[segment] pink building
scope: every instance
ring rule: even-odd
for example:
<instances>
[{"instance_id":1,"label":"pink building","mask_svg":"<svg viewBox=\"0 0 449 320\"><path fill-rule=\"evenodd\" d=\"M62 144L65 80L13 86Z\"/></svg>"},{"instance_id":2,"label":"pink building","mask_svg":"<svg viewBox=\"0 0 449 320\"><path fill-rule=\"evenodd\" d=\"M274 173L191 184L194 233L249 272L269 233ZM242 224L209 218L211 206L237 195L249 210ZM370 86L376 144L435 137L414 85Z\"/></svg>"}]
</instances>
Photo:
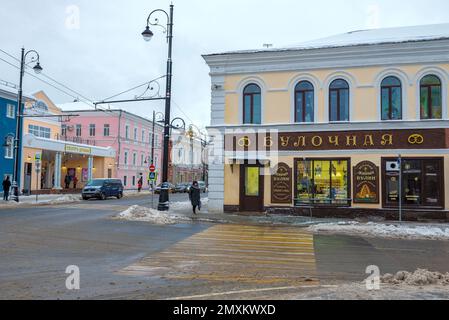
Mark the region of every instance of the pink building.
<instances>
[{"instance_id":1,"label":"pink building","mask_svg":"<svg viewBox=\"0 0 449 320\"><path fill-rule=\"evenodd\" d=\"M110 110L106 111L94 110L73 110L65 114L77 114L77 117L72 117L63 123L61 133L60 139L78 143L104 147L112 147L116 152L116 177L104 177L107 178L121 178L126 189L136 189L140 176L144 177L144 187L148 186L149 167L151 163L151 158L153 127L152 121L122 110ZM155 141L154 150L154 161L157 171L161 171L162 157L163 126L156 123L154 126L155 131L154 134ZM158 175L158 185L160 182L160 175Z\"/></svg>"}]
</instances>

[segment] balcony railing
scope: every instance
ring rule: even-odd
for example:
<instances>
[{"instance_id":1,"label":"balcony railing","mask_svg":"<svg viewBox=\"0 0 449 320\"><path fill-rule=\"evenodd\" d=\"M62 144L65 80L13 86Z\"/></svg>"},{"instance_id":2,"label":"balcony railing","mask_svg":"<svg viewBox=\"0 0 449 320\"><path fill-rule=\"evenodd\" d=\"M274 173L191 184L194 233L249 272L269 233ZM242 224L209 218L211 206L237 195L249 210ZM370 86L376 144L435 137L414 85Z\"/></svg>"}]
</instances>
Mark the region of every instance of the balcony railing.
<instances>
[{"instance_id":1,"label":"balcony railing","mask_svg":"<svg viewBox=\"0 0 449 320\"><path fill-rule=\"evenodd\" d=\"M80 137L70 137L57 134L55 137L56 140L74 143L87 145L96 146L96 141L94 140L87 139L83 139Z\"/></svg>"}]
</instances>

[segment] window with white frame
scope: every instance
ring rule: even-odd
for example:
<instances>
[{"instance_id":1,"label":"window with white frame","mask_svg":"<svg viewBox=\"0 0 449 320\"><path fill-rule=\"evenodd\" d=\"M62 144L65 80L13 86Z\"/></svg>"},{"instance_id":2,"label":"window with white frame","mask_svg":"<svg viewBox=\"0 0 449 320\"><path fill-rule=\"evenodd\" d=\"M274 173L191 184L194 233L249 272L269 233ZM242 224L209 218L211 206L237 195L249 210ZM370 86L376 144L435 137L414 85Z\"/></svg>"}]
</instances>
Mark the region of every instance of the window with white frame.
<instances>
[{"instance_id":1,"label":"window with white frame","mask_svg":"<svg viewBox=\"0 0 449 320\"><path fill-rule=\"evenodd\" d=\"M94 124L90 124L89 127L89 133L90 137L95 137L96 133L96 125Z\"/></svg>"},{"instance_id":2,"label":"window with white frame","mask_svg":"<svg viewBox=\"0 0 449 320\"><path fill-rule=\"evenodd\" d=\"M11 140L9 144L8 142L8 144L5 148L5 158L8 159L13 159L13 147L14 147L12 142Z\"/></svg>"},{"instance_id":3,"label":"window with white frame","mask_svg":"<svg viewBox=\"0 0 449 320\"><path fill-rule=\"evenodd\" d=\"M43 127L30 124L28 127L28 133L33 135L37 137L45 138L50 139L51 132L50 128Z\"/></svg>"},{"instance_id":4,"label":"window with white frame","mask_svg":"<svg viewBox=\"0 0 449 320\"><path fill-rule=\"evenodd\" d=\"M126 125L125 128L125 138L128 139L129 139L130 129L129 125Z\"/></svg>"},{"instance_id":5,"label":"window with white frame","mask_svg":"<svg viewBox=\"0 0 449 320\"><path fill-rule=\"evenodd\" d=\"M77 124L76 127L76 137L81 137L82 133L82 126L79 124Z\"/></svg>"},{"instance_id":6,"label":"window with white frame","mask_svg":"<svg viewBox=\"0 0 449 320\"><path fill-rule=\"evenodd\" d=\"M68 136L67 135L67 126L68 125L65 124L61 125L61 135L64 137Z\"/></svg>"},{"instance_id":7,"label":"window with white frame","mask_svg":"<svg viewBox=\"0 0 449 320\"><path fill-rule=\"evenodd\" d=\"M15 117L15 105L11 104L7 104L6 113L6 117L9 118L14 119Z\"/></svg>"},{"instance_id":8,"label":"window with white frame","mask_svg":"<svg viewBox=\"0 0 449 320\"><path fill-rule=\"evenodd\" d=\"M137 162L137 154L135 151L133 154L133 158L132 162L133 166L136 166Z\"/></svg>"},{"instance_id":9,"label":"window with white frame","mask_svg":"<svg viewBox=\"0 0 449 320\"><path fill-rule=\"evenodd\" d=\"M104 131L103 133L104 137L109 137L110 135L110 125L108 124L104 124Z\"/></svg>"},{"instance_id":10,"label":"window with white frame","mask_svg":"<svg viewBox=\"0 0 449 320\"><path fill-rule=\"evenodd\" d=\"M144 154L141 154L141 162L140 160L141 164L140 164L142 168L144 165Z\"/></svg>"},{"instance_id":11,"label":"window with white frame","mask_svg":"<svg viewBox=\"0 0 449 320\"><path fill-rule=\"evenodd\" d=\"M129 152L128 151L124 151L124 164L127 165L128 165L128 156Z\"/></svg>"},{"instance_id":12,"label":"window with white frame","mask_svg":"<svg viewBox=\"0 0 449 320\"><path fill-rule=\"evenodd\" d=\"M144 143L145 141L145 133L146 135L145 130L142 130L141 135L141 142Z\"/></svg>"},{"instance_id":13,"label":"window with white frame","mask_svg":"<svg viewBox=\"0 0 449 320\"><path fill-rule=\"evenodd\" d=\"M134 141L137 141L138 139L138 129L136 128L134 128L134 132L133 137Z\"/></svg>"}]
</instances>

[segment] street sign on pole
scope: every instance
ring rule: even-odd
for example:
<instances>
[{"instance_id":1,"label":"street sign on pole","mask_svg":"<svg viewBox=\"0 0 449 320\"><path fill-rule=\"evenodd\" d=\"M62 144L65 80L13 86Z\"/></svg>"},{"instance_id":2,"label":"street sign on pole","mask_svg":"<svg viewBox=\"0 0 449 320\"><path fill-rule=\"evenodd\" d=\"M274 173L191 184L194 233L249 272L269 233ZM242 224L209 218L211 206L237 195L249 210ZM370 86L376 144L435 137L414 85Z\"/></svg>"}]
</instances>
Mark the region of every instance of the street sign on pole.
<instances>
[{"instance_id":1,"label":"street sign on pole","mask_svg":"<svg viewBox=\"0 0 449 320\"><path fill-rule=\"evenodd\" d=\"M149 167L150 172L153 173L155 172L156 168L153 164Z\"/></svg>"}]
</instances>

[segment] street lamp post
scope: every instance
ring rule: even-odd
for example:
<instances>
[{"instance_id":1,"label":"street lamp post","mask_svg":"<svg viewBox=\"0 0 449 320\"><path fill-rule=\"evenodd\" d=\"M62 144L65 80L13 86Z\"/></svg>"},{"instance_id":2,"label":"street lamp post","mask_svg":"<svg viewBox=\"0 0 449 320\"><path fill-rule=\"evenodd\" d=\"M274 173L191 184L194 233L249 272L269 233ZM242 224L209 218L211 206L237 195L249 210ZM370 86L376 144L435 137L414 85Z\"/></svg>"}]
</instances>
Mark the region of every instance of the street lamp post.
<instances>
[{"instance_id":1,"label":"street lamp post","mask_svg":"<svg viewBox=\"0 0 449 320\"><path fill-rule=\"evenodd\" d=\"M156 13L164 13L167 18L167 28L168 52L167 67L166 84L165 107L165 116L164 139L163 159L162 182L168 182L168 163L169 151L170 127L171 97L172 75L172 50L173 28L173 12L174 6L170 4L170 12L169 14L165 11L161 9L154 10L149 15L147 19L147 25L145 30L142 35L146 41L150 41L154 35L149 26L151 25L156 26L160 26L158 18L155 18L154 22L151 22L151 17ZM161 188L158 209L160 211L169 211L169 190Z\"/></svg>"},{"instance_id":2,"label":"street lamp post","mask_svg":"<svg viewBox=\"0 0 449 320\"><path fill-rule=\"evenodd\" d=\"M38 52L34 50L31 50L25 53L25 49L23 47L21 50L20 81L19 80L18 98L17 112L16 127L16 132L14 142L14 166L12 188L12 196L15 201L19 203L19 189L18 176L20 163L19 154L20 149L21 145L20 142L22 129L23 107L22 109L23 91L23 79L25 71L26 63L26 59L29 54L33 54L35 56L32 56L29 63L37 62L33 69L37 74L41 73L43 69L40 65L40 58Z\"/></svg>"}]
</instances>

